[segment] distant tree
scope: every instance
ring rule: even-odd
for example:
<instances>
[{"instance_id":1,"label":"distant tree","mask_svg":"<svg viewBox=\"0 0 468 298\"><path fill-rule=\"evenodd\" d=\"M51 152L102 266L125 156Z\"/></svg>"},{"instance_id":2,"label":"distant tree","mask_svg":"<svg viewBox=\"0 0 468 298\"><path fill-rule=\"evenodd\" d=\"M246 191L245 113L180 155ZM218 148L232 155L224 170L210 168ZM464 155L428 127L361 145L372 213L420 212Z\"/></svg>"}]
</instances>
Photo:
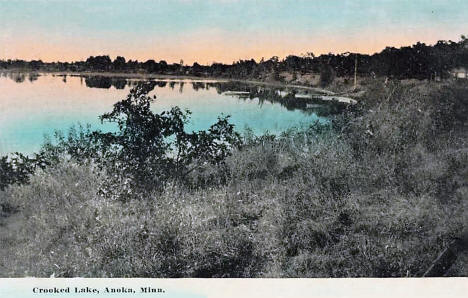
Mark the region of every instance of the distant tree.
<instances>
[{"instance_id":1,"label":"distant tree","mask_svg":"<svg viewBox=\"0 0 468 298\"><path fill-rule=\"evenodd\" d=\"M126 66L126 60L125 58L121 56L118 56L114 59L113 64L113 68L116 70L125 70Z\"/></svg>"},{"instance_id":2,"label":"distant tree","mask_svg":"<svg viewBox=\"0 0 468 298\"><path fill-rule=\"evenodd\" d=\"M142 67L147 71L147 72L152 73L156 72L158 69L158 65L154 60L150 59L143 63Z\"/></svg>"},{"instance_id":3,"label":"distant tree","mask_svg":"<svg viewBox=\"0 0 468 298\"><path fill-rule=\"evenodd\" d=\"M91 69L93 70L104 71L108 71L111 69L112 63L111 59L108 55L104 55L102 56L98 56L94 57L94 56L89 57L86 61L87 66Z\"/></svg>"},{"instance_id":4,"label":"distant tree","mask_svg":"<svg viewBox=\"0 0 468 298\"><path fill-rule=\"evenodd\" d=\"M461 37L461 41L459 42L460 46L460 49L458 55L458 62L459 66L468 67L468 38L463 35Z\"/></svg>"},{"instance_id":5,"label":"distant tree","mask_svg":"<svg viewBox=\"0 0 468 298\"><path fill-rule=\"evenodd\" d=\"M42 60L34 60L29 63L31 69L34 70L38 70L43 67L44 64Z\"/></svg>"},{"instance_id":6,"label":"distant tree","mask_svg":"<svg viewBox=\"0 0 468 298\"><path fill-rule=\"evenodd\" d=\"M328 64L323 64L321 69L320 76L320 85L323 87L325 87L329 85L334 81L335 77L335 72L332 67Z\"/></svg>"},{"instance_id":7,"label":"distant tree","mask_svg":"<svg viewBox=\"0 0 468 298\"><path fill-rule=\"evenodd\" d=\"M164 72L167 70L167 66L168 66L167 62L165 60L161 60L159 63L161 71Z\"/></svg>"},{"instance_id":8,"label":"distant tree","mask_svg":"<svg viewBox=\"0 0 468 298\"><path fill-rule=\"evenodd\" d=\"M180 74L184 74L184 60L181 59L179 63L179 68L177 70Z\"/></svg>"},{"instance_id":9,"label":"distant tree","mask_svg":"<svg viewBox=\"0 0 468 298\"><path fill-rule=\"evenodd\" d=\"M194 76L198 76L202 75L202 71L203 69L201 65L196 62L194 62L191 68L192 68L192 73Z\"/></svg>"},{"instance_id":10,"label":"distant tree","mask_svg":"<svg viewBox=\"0 0 468 298\"><path fill-rule=\"evenodd\" d=\"M292 71L296 71L300 69L302 64L303 64L303 59L297 56L291 55L289 56L287 56L283 62L283 63L285 66L285 70Z\"/></svg>"}]
</instances>

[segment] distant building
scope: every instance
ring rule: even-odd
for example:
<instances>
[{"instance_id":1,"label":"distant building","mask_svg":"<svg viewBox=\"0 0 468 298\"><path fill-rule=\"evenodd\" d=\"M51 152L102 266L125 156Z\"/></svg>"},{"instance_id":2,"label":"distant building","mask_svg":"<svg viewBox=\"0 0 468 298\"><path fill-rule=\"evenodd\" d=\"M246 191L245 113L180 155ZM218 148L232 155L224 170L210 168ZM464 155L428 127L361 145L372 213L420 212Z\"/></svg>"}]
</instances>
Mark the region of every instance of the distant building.
<instances>
[{"instance_id":1,"label":"distant building","mask_svg":"<svg viewBox=\"0 0 468 298\"><path fill-rule=\"evenodd\" d=\"M453 77L463 79L468 79L468 69L464 67L459 67L452 69L450 72Z\"/></svg>"}]
</instances>

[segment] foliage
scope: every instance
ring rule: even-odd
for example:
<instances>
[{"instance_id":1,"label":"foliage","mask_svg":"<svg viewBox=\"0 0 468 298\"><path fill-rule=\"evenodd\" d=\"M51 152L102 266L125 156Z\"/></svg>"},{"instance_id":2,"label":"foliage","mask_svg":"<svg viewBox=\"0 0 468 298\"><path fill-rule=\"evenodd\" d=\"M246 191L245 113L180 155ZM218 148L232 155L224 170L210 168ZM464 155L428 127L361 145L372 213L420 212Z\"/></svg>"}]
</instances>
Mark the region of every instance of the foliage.
<instances>
[{"instance_id":1,"label":"foliage","mask_svg":"<svg viewBox=\"0 0 468 298\"><path fill-rule=\"evenodd\" d=\"M101 120L115 124L117 128L116 132L91 131L89 127L72 127L66 137L60 132L56 132L54 141L46 141L40 152L31 158L18 153L10 160L6 157L2 157L0 167L1 189L12 183L25 183L38 166L42 168L48 165L59 163L63 158L70 158L79 162L92 161L98 164L101 169L111 173L109 180L105 182L103 192L111 194L117 185L123 185L127 194L140 193L157 189L161 190L167 182L188 183L188 174L206 164L220 165L236 146L240 145L240 138L233 125L229 123L229 116L219 118L208 130L195 132L186 132L185 127L190 115L189 111L183 111L177 107L159 114L152 111L150 105L154 97L147 95L156 85L156 82L141 83L131 90L127 98L116 103L112 111L101 116Z\"/></svg>"},{"instance_id":2,"label":"foliage","mask_svg":"<svg viewBox=\"0 0 468 298\"><path fill-rule=\"evenodd\" d=\"M23 154L19 153L14 153L11 157L7 156L0 156L0 191L5 189L8 185L15 184L20 184L27 183L31 174L38 168L44 168L50 164L45 157L41 153L37 154L34 154L33 157L29 157Z\"/></svg>"},{"instance_id":3,"label":"foliage","mask_svg":"<svg viewBox=\"0 0 468 298\"><path fill-rule=\"evenodd\" d=\"M432 46L419 42L413 45L399 48L387 47L379 53L371 55L354 53L324 54L316 57L311 53L301 56L290 55L280 61L276 55L267 60L263 59L257 63L254 59L246 60L240 60L231 64L214 63L210 65L201 65L195 62L192 66L187 66L182 63L175 63L169 64L165 61L156 62L153 58L143 62L130 60L126 61L124 57L118 56L113 62L108 55L92 56L85 61L71 62L59 62L45 63L41 61L7 60L0 60L0 68L11 69L22 69L56 71L73 71L116 72L127 71L157 74L204 76L235 78L241 79L282 80L281 72L321 73L325 65L332 68L337 77L349 78L354 75L356 61L358 75L368 77L374 76L401 79L420 79L435 80L439 78L446 78L450 76L449 71L455 67L468 67L468 48L466 39L463 35L459 42L441 40Z\"/></svg>"},{"instance_id":4,"label":"foliage","mask_svg":"<svg viewBox=\"0 0 468 298\"><path fill-rule=\"evenodd\" d=\"M448 117L449 112L439 110L439 104L460 106L466 104L468 90L459 85L409 84L391 83L370 88L380 92L366 94L375 104L354 108L330 125L315 125L307 130L291 130L279 136L245 136L242 146L231 149L231 155L225 156L223 166L207 163L186 174L193 181L219 180L196 189L180 184L166 185L161 191L145 191L146 200L109 200L99 193L102 182L112 180L113 171L95 171L96 161L107 156L128 160L116 153L126 152L133 160L139 156L137 148L120 149L128 142L123 129L109 135L98 135L96 144L106 149L101 156L91 154L88 162L65 159L32 175L30 184L12 186L0 193L0 203L21 207L22 217L18 217L20 232L15 232L10 224L0 238L6 245L0 253L0 272L1 276L120 277L419 277L444 248L466 228L466 211L468 160L465 117ZM133 123L146 123L154 116L142 105L135 105L136 99L149 100L146 95L127 98L130 102L117 106L107 117L124 128L147 136L151 132ZM447 272L446 276L468 276L465 252ZM71 144L63 154L83 152L80 141ZM161 119L183 119L172 114L164 114ZM138 119L128 119L128 115L141 115ZM122 189L125 185L114 184L115 189ZM169 143L176 144L175 136ZM182 172L192 169L184 166Z\"/></svg>"},{"instance_id":5,"label":"foliage","mask_svg":"<svg viewBox=\"0 0 468 298\"><path fill-rule=\"evenodd\" d=\"M333 83L335 77L335 73L333 69L330 65L323 65L321 69L320 76L320 85L323 87L325 87Z\"/></svg>"},{"instance_id":6,"label":"foliage","mask_svg":"<svg viewBox=\"0 0 468 298\"><path fill-rule=\"evenodd\" d=\"M431 103L433 107L431 112L434 118L435 124L439 130L448 131L463 128L468 121L468 99L467 101L468 88L467 84L462 82L456 82L448 86L444 86L437 92L436 96L431 97L434 101Z\"/></svg>"},{"instance_id":7,"label":"foliage","mask_svg":"<svg viewBox=\"0 0 468 298\"><path fill-rule=\"evenodd\" d=\"M128 184L130 191L162 189L167 182L171 180L178 182L184 182L188 174L205 163L220 164L230 154L232 147L238 145L239 137L234 130L234 126L228 122L228 117L221 118L206 131L192 132L186 132L185 128L190 112L181 110L177 107L159 114L152 112L150 105L153 99L148 93L154 88L155 82L139 85L132 89L126 99L115 104L112 112L102 115L101 120L116 124L119 129L114 133L104 133L97 131L91 134L92 139L96 141L102 153L101 162L107 171L114 174L118 181Z\"/></svg>"}]
</instances>

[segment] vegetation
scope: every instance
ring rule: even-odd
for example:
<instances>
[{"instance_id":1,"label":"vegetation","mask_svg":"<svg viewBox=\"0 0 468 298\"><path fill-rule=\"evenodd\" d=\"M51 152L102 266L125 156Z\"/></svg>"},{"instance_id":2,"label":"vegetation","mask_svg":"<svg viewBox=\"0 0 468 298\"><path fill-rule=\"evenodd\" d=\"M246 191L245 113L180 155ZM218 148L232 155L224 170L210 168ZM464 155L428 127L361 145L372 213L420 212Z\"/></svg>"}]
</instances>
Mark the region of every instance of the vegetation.
<instances>
[{"instance_id":1,"label":"vegetation","mask_svg":"<svg viewBox=\"0 0 468 298\"><path fill-rule=\"evenodd\" d=\"M218 166L230 153L230 149L239 143L239 136L234 130L234 126L228 122L228 117L221 118L206 131L187 133L185 127L190 111L183 112L176 106L169 111L156 114L150 110L152 99L148 94L155 86L154 82L138 85L138 86L131 90L127 98L115 104L112 112L102 115L101 120L117 124L119 132L111 133L93 132L90 136L93 150L90 155L97 154L100 163L120 181L127 184L131 193L137 189L140 196L143 190L152 191L156 189L162 189L169 180L176 182L184 181L188 174L207 162ZM81 157L81 152L74 152L73 156ZM110 181L111 187L114 188L116 181ZM88 145L85 149L90 149Z\"/></svg>"},{"instance_id":2,"label":"vegetation","mask_svg":"<svg viewBox=\"0 0 468 298\"><path fill-rule=\"evenodd\" d=\"M0 192L1 220L8 226L0 231L3 248L0 252L0 276L168 277L383 277L420 276L448 243L463 232L467 217L463 212L468 194L467 107L468 87L459 82L401 84L396 81L369 80L361 103L338 116L328 125L313 125L306 131L293 130L278 136L245 134L241 143L227 119L221 119L208 131L189 134L182 129L187 114L177 109L161 114L154 114L149 109L151 85L140 86L101 118L118 124L119 130L110 134L73 129L68 136L46 144L38 155L26 161L24 170L11 158L1 159L2 177L15 177L5 173L21 173L15 181L2 181L4 190ZM445 275L451 276L468 276L466 256L461 256Z\"/></svg>"},{"instance_id":3,"label":"vegetation","mask_svg":"<svg viewBox=\"0 0 468 298\"><path fill-rule=\"evenodd\" d=\"M277 56L257 62L253 60L241 60L229 65L215 62L211 65L201 65L196 62L190 67L182 62L169 64L163 60L157 62L152 59L143 62L128 60L118 55L113 62L110 57L106 55L88 57L87 61L46 63L40 60L29 61L19 60L0 60L0 69L44 71L95 72L130 72L159 74L201 76L274 81L283 81L282 72L291 73L293 79L297 80L299 74L321 73L329 79L331 70L338 77L349 78L354 75L357 62L357 75L364 77L386 77L396 79L425 79L432 80L449 77L449 71L455 67L468 67L468 39L463 35L460 41L440 41L433 45L427 45L419 42L414 45L400 48L388 47L379 53L371 55L354 53L326 54L316 57L311 53L300 56L291 55L280 61ZM327 82L321 80L322 84Z\"/></svg>"}]
</instances>

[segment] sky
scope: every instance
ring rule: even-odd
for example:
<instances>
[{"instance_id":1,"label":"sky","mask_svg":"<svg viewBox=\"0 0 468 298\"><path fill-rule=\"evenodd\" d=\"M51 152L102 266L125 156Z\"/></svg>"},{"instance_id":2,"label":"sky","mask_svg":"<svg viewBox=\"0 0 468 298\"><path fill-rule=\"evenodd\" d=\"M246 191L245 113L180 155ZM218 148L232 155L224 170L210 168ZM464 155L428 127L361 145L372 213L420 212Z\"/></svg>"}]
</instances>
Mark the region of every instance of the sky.
<instances>
[{"instance_id":1,"label":"sky","mask_svg":"<svg viewBox=\"0 0 468 298\"><path fill-rule=\"evenodd\" d=\"M41 59L45 61L71 61L84 60L88 57L105 54L115 58L118 54L128 59L143 61L149 59L164 60L170 63L182 60L189 65L196 61L202 64L217 62L231 63L240 59L268 59L273 56L301 55L310 52L315 54L352 52L371 53L379 52L387 46L399 47L413 44L418 41L431 44L441 40L459 40L462 34L468 35L468 0L214 0L12 0L0 0L0 59Z\"/></svg>"}]
</instances>

